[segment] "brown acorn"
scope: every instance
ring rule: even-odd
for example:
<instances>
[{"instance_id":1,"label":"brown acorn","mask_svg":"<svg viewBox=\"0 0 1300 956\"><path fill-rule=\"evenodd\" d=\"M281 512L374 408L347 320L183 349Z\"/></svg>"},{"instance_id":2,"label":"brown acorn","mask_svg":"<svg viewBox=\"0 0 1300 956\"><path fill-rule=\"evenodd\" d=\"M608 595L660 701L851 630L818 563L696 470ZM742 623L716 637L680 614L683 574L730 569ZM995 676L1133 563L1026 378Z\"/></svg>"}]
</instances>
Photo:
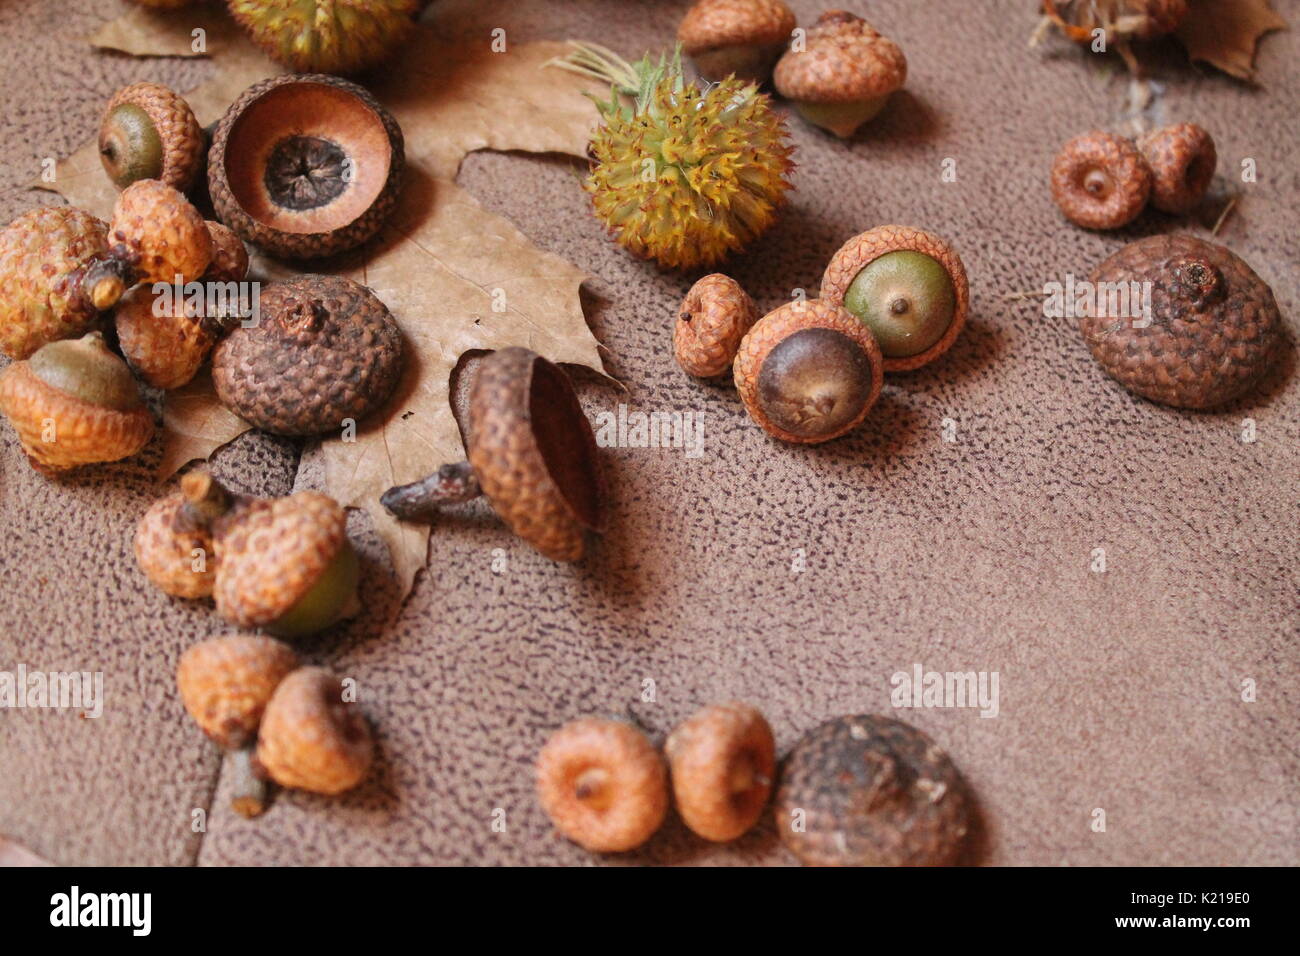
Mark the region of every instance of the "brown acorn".
<instances>
[{"instance_id":1,"label":"brown acorn","mask_svg":"<svg viewBox=\"0 0 1300 956\"><path fill-rule=\"evenodd\" d=\"M161 389L176 389L188 383L206 360L215 342L215 324L207 322L189 300L184 287L168 286L156 293L151 286L141 285L132 289L114 309L114 321L120 349L133 370L148 384Z\"/></svg>"},{"instance_id":2,"label":"brown acorn","mask_svg":"<svg viewBox=\"0 0 1300 956\"><path fill-rule=\"evenodd\" d=\"M98 144L101 160L110 179L119 190L140 179L156 179L183 193L192 185L201 166L206 145L204 134L187 102L172 90L159 84L141 81L119 90L110 101L101 120Z\"/></svg>"},{"instance_id":3,"label":"brown acorn","mask_svg":"<svg viewBox=\"0 0 1300 956\"><path fill-rule=\"evenodd\" d=\"M878 397L884 376L880 349L866 325L837 305L821 299L787 303L760 319L743 340L734 364L735 384L748 412L759 425L778 439L798 443L819 443L836 438L860 424Z\"/></svg>"},{"instance_id":4,"label":"brown acorn","mask_svg":"<svg viewBox=\"0 0 1300 956\"><path fill-rule=\"evenodd\" d=\"M0 231L0 352L13 359L25 359L45 344L61 339L78 336L90 331L99 321L99 314L85 288L84 279L88 266L108 251L107 224L88 213L72 207L42 207L28 211Z\"/></svg>"},{"instance_id":5,"label":"brown acorn","mask_svg":"<svg viewBox=\"0 0 1300 956\"><path fill-rule=\"evenodd\" d=\"M1271 289L1246 263L1225 247L1185 235L1156 235L1130 243L1103 261L1089 276L1106 308L1088 306L1079 320L1080 330L1094 357L1111 376L1136 394L1173 407L1200 409L1216 406L1238 397L1256 385L1271 366L1282 348L1281 317ZM1125 301L1130 304L1125 315L1095 314ZM1101 290L1123 289L1129 294L1115 297Z\"/></svg>"},{"instance_id":6,"label":"brown acorn","mask_svg":"<svg viewBox=\"0 0 1300 956\"><path fill-rule=\"evenodd\" d=\"M148 509L138 525L134 540L134 552L139 566L148 579L168 595L192 599L212 596L217 559L210 525L212 520L229 506L224 496L220 507L214 512L211 506L212 496L224 495L224 490L214 484L209 499L192 502L183 491L177 491L158 500Z\"/></svg>"},{"instance_id":7,"label":"brown acorn","mask_svg":"<svg viewBox=\"0 0 1300 956\"><path fill-rule=\"evenodd\" d=\"M593 852L625 852L644 844L662 824L669 805L666 764L645 734L622 720L588 717L570 721L554 733L539 753L536 764L538 800L556 828L569 839Z\"/></svg>"},{"instance_id":8,"label":"brown acorn","mask_svg":"<svg viewBox=\"0 0 1300 956\"><path fill-rule=\"evenodd\" d=\"M1151 204L1161 211L1175 215L1188 214L1199 205L1212 183L1217 163L1217 154L1214 140L1205 129L1195 124L1182 123L1158 128L1139 138L1138 146L1152 172Z\"/></svg>"},{"instance_id":9,"label":"brown acorn","mask_svg":"<svg viewBox=\"0 0 1300 956\"><path fill-rule=\"evenodd\" d=\"M37 350L28 360L15 362L0 372L0 411L10 420L33 467L42 472L52 473L86 464L119 460L136 454L151 440L155 424L125 363L108 349L101 334L93 331L80 339L55 341Z\"/></svg>"},{"instance_id":10,"label":"brown acorn","mask_svg":"<svg viewBox=\"0 0 1300 956\"><path fill-rule=\"evenodd\" d=\"M385 508L400 520L430 520L443 505L467 501L484 493L507 526L545 556L556 561L579 561L585 552L587 531L601 531L604 493L593 432L567 376L555 365L527 349L509 347L485 357L470 395L469 461L446 465L424 480L388 489L380 499Z\"/></svg>"},{"instance_id":11,"label":"brown acorn","mask_svg":"<svg viewBox=\"0 0 1300 956\"><path fill-rule=\"evenodd\" d=\"M371 289L339 276L302 275L264 287L259 300L260 318L255 324L238 324L221 342L212 355L213 381L219 398L234 412L261 429L281 435L316 435L341 430L348 419L359 422L386 402L400 378L402 347L400 331L388 310Z\"/></svg>"},{"instance_id":12,"label":"brown acorn","mask_svg":"<svg viewBox=\"0 0 1300 956\"><path fill-rule=\"evenodd\" d=\"M320 667L303 667L292 672L279 683L263 713L258 736L255 764L281 786L328 795L336 795L357 786L368 773L373 760L374 744L369 726L357 704L345 701L343 688L338 678Z\"/></svg>"},{"instance_id":13,"label":"brown acorn","mask_svg":"<svg viewBox=\"0 0 1300 956\"><path fill-rule=\"evenodd\" d=\"M770 726L757 709L737 701L703 708L672 731L665 743L676 807L686 825L699 836L715 842L734 840L744 834L758 821L770 795L776 770L775 743Z\"/></svg>"},{"instance_id":14,"label":"brown acorn","mask_svg":"<svg viewBox=\"0 0 1300 956\"><path fill-rule=\"evenodd\" d=\"M803 736L786 759L775 803L777 829L784 844L808 866L924 866L955 864L970 828L970 804L967 787L949 757L926 734L900 721L878 716L860 715L830 720Z\"/></svg>"},{"instance_id":15,"label":"brown acorn","mask_svg":"<svg viewBox=\"0 0 1300 956\"><path fill-rule=\"evenodd\" d=\"M674 353L679 365L689 374L703 378L715 377L726 373L731 367L742 339L759 317L757 306L736 281L722 274L712 274L701 279L692 286L679 309L673 335Z\"/></svg>"},{"instance_id":16,"label":"brown acorn","mask_svg":"<svg viewBox=\"0 0 1300 956\"><path fill-rule=\"evenodd\" d=\"M1054 200L1067 219L1082 227L1092 229L1115 229L1129 224L1142 212L1151 194L1152 174L1146 161L1134 143L1124 137L1102 131L1093 131L1073 138L1062 147L1054 160L1051 172L1051 187Z\"/></svg>"},{"instance_id":17,"label":"brown acorn","mask_svg":"<svg viewBox=\"0 0 1300 956\"><path fill-rule=\"evenodd\" d=\"M248 252L242 240L231 230L219 222L209 220L205 222L212 242L212 256L207 269L202 277L204 281L217 282L242 282L247 276L250 264Z\"/></svg>"},{"instance_id":18,"label":"brown acorn","mask_svg":"<svg viewBox=\"0 0 1300 956\"><path fill-rule=\"evenodd\" d=\"M773 80L779 93L794 104L797 110L806 120L843 138L851 137L860 126L878 115L894 92L905 84L907 73L906 57L899 46L856 15L842 10L829 10L822 13L814 26L808 29L803 48L793 44L776 65Z\"/></svg>"},{"instance_id":19,"label":"brown acorn","mask_svg":"<svg viewBox=\"0 0 1300 956\"><path fill-rule=\"evenodd\" d=\"M377 233L395 207L404 168L404 139L396 120L364 88L327 74L287 74L261 81L245 91L229 108L216 127L208 159L208 186L218 218L245 241L255 244L270 255L291 259L308 259L332 255L359 246Z\"/></svg>"},{"instance_id":20,"label":"brown acorn","mask_svg":"<svg viewBox=\"0 0 1300 956\"><path fill-rule=\"evenodd\" d=\"M847 241L832 258L821 280L821 299L840 306L866 324L879 344L885 372L907 371L926 365L950 349L965 325L969 302L968 279L961 258L944 239L920 229L890 224L867 231Z\"/></svg>"},{"instance_id":21,"label":"brown acorn","mask_svg":"<svg viewBox=\"0 0 1300 956\"><path fill-rule=\"evenodd\" d=\"M741 80L760 84L766 81L796 26L796 16L782 0L697 0L687 12L678 26L677 39L700 75L711 81L722 81L732 74Z\"/></svg>"}]
</instances>

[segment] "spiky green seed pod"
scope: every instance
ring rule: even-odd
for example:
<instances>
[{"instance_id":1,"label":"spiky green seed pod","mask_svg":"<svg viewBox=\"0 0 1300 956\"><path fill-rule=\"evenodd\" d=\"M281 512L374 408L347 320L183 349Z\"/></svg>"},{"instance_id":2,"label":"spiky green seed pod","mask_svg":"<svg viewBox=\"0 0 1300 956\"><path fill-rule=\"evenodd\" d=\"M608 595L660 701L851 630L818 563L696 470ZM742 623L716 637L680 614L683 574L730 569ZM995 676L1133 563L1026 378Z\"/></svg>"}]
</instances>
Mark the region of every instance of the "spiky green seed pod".
<instances>
[{"instance_id":1,"label":"spiky green seed pod","mask_svg":"<svg viewBox=\"0 0 1300 956\"><path fill-rule=\"evenodd\" d=\"M730 78L705 89L684 80L679 53L654 63L648 57L631 66L606 49L584 44L565 62L572 70L612 80L614 87L610 102L596 101L604 123L591 142L593 165L585 187L592 196L596 213L623 248L670 268L688 269L715 264L749 244L772 225L790 184L786 177L793 167L785 123L755 86Z\"/></svg>"},{"instance_id":2,"label":"spiky green seed pod","mask_svg":"<svg viewBox=\"0 0 1300 956\"><path fill-rule=\"evenodd\" d=\"M255 43L277 62L299 72L350 74L379 63L393 51L409 33L420 6L417 0L227 0L232 15L248 32Z\"/></svg>"}]
</instances>

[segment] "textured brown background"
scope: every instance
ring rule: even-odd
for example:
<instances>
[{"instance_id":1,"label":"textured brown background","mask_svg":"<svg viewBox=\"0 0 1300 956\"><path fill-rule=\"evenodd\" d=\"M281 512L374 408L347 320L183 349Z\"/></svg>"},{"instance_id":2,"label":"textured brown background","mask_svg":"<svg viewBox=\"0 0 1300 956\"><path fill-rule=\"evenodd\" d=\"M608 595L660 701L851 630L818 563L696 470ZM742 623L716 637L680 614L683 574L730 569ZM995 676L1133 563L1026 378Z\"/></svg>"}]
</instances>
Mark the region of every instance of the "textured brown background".
<instances>
[{"instance_id":1,"label":"textured brown background","mask_svg":"<svg viewBox=\"0 0 1300 956\"><path fill-rule=\"evenodd\" d=\"M552 727L579 714L633 710L661 733L703 702L740 696L765 710L783 750L817 721L851 711L890 712L888 676L898 670L998 670L1002 713L986 720L970 709L901 712L947 747L977 793L983 825L971 859L994 864L1296 864L1300 839L1297 781L1300 393L1289 357L1260 394L1214 414L1181 413L1131 398L1100 373L1071 325L1003 295L1086 270L1125 241L1148 232L1200 227L1150 213L1124 234L1094 235L1065 224L1049 200L1045 174L1056 145L1082 129L1118 122L1125 82L1073 50L1025 51L1036 17L1031 1L872 2L870 17L908 52L909 87L855 142L838 143L794 121L798 191L781 225L728 268L769 309L799 287L815 291L823 264L846 237L888 221L942 232L961 251L972 280L972 322L947 358L926 370L893 378L862 429L821 449L780 446L748 422L731 388L698 385L671 362L670 319L690 280L629 259L601 236L568 160L520 155L473 155L459 181L540 244L591 272L587 315L626 394L583 378L586 409L693 410L705 414L705 456L692 461L676 450L612 449L605 456L615 495L612 531L583 567L554 566L511 538L483 507L446 518L434 532L428 572L398 614L376 540L355 516L372 595L370 616L313 644L310 656L358 679L383 755L370 782L341 800L286 793L255 823L229 813L218 758L183 714L172 687L175 659L191 641L226 630L210 610L167 599L144 584L129 553L132 527L151 499L157 452L51 484L24 465L11 429L0 431L0 668L104 670L109 702L99 721L60 711L0 711L0 830L53 862L104 864L590 863L594 859L554 835L533 799L530 760ZM120 5L47 0L0 5L0 89L4 90L0 218L52 199L25 189L45 156L64 156L87 138L115 87L146 77L188 89L208 76L209 64L95 54L82 39ZM1294 339L1297 295L1296 33L1273 34L1260 55L1260 91L1159 55L1157 119L1203 121L1219 140L1221 175L1253 156L1260 172L1221 237L1271 283ZM630 55L668 42L685 3L513 2L501 20L514 37L595 37ZM770 822L733 846L708 847L673 821L630 862L789 864ZM250 434L215 456L218 470L253 493L283 493L295 483L297 448ZM194 808L211 809L206 836L190 832ZM1106 548L1107 573L1089 573L1091 549ZM637 703L644 678L657 682L658 703ZM957 159L958 182L940 183L943 158ZM1256 443L1238 440L1242 418L1257 421ZM1107 810L1107 833L1088 829L1095 807ZM1244 679L1258 682L1258 702L1240 701ZM807 572L791 573L794 548L806 549ZM507 833L490 828L496 807L506 809ZM805 24L822 5L792 2ZM956 442L942 441L942 419L956 421ZM505 574L491 571L495 548L509 558ZM1294 24L1300 5L1284 0L1278 7Z\"/></svg>"}]
</instances>

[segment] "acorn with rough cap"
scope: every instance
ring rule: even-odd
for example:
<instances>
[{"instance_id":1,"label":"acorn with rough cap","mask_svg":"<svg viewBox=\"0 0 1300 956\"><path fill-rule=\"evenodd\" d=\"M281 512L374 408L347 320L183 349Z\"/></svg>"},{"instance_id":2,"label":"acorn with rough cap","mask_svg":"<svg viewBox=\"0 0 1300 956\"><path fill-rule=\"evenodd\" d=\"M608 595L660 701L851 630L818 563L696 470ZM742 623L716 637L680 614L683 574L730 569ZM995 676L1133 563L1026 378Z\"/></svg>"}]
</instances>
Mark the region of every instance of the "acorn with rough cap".
<instances>
[{"instance_id":1,"label":"acorn with rough cap","mask_svg":"<svg viewBox=\"0 0 1300 956\"><path fill-rule=\"evenodd\" d=\"M204 282L241 282L247 277L250 263L248 252L242 240L231 230L219 222L208 220L204 222L208 230L212 245L212 256L206 271L202 277Z\"/></svg>"},{"instance_id":2,"label":"acorn with rough cap","mask_svg":"<svg viewBox=\"0 0 1300 956\"><path fill-rule=\"evenodd\" d=\"M784 844L807 866L947 866L956 863L971 825L968 788L947 754L924 733L900 721L878 716L858 715L831 720L804 735L786 759L775 803L777 829Z\"/></svg>"},{"instance_id":3,"label":"acorn with rough cap","mask_svg":"<svg viewBox=\"0 0 1300 956\"><path fill-rule=\"evenodd\" d=\"M918 368L941 356L953 345L965 325L969 301L968 279L961 259L946 240L919 228L886 224L849 239L831 259L821 281L820 298L843 307L869 327L882 352L884 372L897 372Z\"/></svg>"},{"instance_id":4,"label":"acorn with rough cap","mask_svg":"<svg viewBox=\"0 0 1300 956\"><path fill-rule=\"evenodd\" d=\"M624 852L643 845L661 826L669 805L667 771L662 757L644 733L622 720L587 717L568 722L551 736L538 755L536 767L538 797L544 811L555 826L568 839L593 852Z\"/></svg>"},{"instance_id":5,"label":"acorn with rough cap","mask_svg":"<svg viewBox=\"0 0 1300 956\"><path fill-rule=\"evenodd\" d=\"M232 808L245 817L258 816L265 808L267 796L265 784L256 773L251 760L259 725L276 689L282 681L302 665L294 649L283 642L259 635L237 634L208 639L190 647L181 656L177 670L177 687L186 710L208 737L230 754L236 780Z\"/></svg>"},{"instance_id":6,"label":"acorn with rough cap","mask_svg":"<svg viewBox=\"0 0 1300 956\"><path fill-rule=\"evenodd\" d=\"M593 432L567 376L555 365L525 348L507 348L485 357L471 391L468 461L444 466L426 479L387 490L380 499L385 508L400 520L430 520L444 505L468 501L483 493L511 530L552 561L579 561L585 552L587 533L603 530L604 493Z\"/></svg>"},{"instance_id":7,"label":"acorn with rough cap","mask_svg":"<svg viewBox=\"0 0 1300 956\"><path fill-rule=\"evenodd\" d=\"M98 143L101 160L110 179L119 190L140 179L156 179L183 193L189 189L202 165L206 145L204 133L187 102L172 90L159 84L141 81L119 90L110 101L101 120Z\"/></svg>"},{"instance_id":8,"label":"acorn with rough cap","mask_svg":"<svg viewBox=\"0 0 1300 956\"><path fill-rule=\"evenodd\" d=\"M151 386L167 390L179 388L191 380L206 360L216 340L216 324L205 319L189 299L183 287L169 286L156 293L151 286L140 285L130 290L114 310L114 322L120 348L128 363L138 376Z\"/></svg>"},{"instance_id":9,"label":"acorn with rough cap","mask_svg":"<svg viewBox=\"0 0 1300 956\"><path fill-rule=\"evenodd\" d=\"M1179 408L1206 409L1237 398L1259 383L1278 356L1283 344L1280 313L1270 287L1242 260L1223 246L1185 235L1155 236L1130 243L1103 261L1088 278L1099 289L1149 290L1149 295L1105 296L1105 308L1089 303L1078 320L1081 333L1093 356L1108 373L1132 392L1154 401ZM1112 302L1127 314L1110 315Z\"/></svg>"},{"instance_id":10,"label":"acorn with rough cap","mask_svg":"<svg viewBox=\"0 0 1300 956\"><path fill-rule=\"evenodd\" d=\"M1152 173L1144 157L1133 142L1124 137L1102 131L1093 131L1073 138L1064 145L1055 158L1051 171L1051 187L1054 200L1067 219L1082 227L1092 229L1115 229L1129 224L1142 212L1151 194Z\"/></svg>"},{"instance_id":11,"label":"acorn with rough cap","mask_svg":"<svg viewBox=\"0 0 1300 956\"><path fill-rule=\"evenodd\" d=\"M1176 215L1189 213L1198 206L1208 191L1214 176L1217 163L1217 153L1214 140L1204 128L1192 123L1182 123L1156 128L1139 139L1137 145L1152 172L1151 204L1161 211Z\"/></svg>"},{"instance_id":12,"label":"acorn with rough cap","mask_svg":"<svg viewBox=\"0 0 1300 956\"><path fill-rule=\"evenodd\" d=\"M388 400L401 375L402 335L387 308L370 289L342 276L302 275L263 288L259 298L259 321L235 326L212 353L212 376L217 395L226 406L255 426L276 434L302 436L335 432L370 415Z\"/></svg>"},{"instance_id":13,"label":"acorn with rough cap","mask_svg":"<svg viewBox=\"0 0 1300 956\"><path fill-rule=\"evenodd\" d=\"M40 207L18 217L0 232L0 352L13 359L24 359L49 342L84 334L97 324L100 317L83 282L89 265L108 251L108 224L74 207Z\"/></svg>"},{"instance_id":14,"label":"acorn with rough cap","mask_svg":"<svg viewBox=\"0 0 1300 956\"><path fill-rule=\"evenodd\" d=\"M108 349L100 332L92 332L79 339L56 341L39 348L29 359L12 363L0 373L0 411L10 420L33 467L48 474L87 464L114 461L134 455L145 447L154 433L154 421L126 364Z\"/></svg>"},{"instance_id":15,"label":"acorn with rough cap","mask_svg":"<svg viewBox=\"0 0 1300 956\"><path fill-rule=\"evenodd\" d=\"M259 729L255 761L258 768L281 786L333 796L353 788L363 781L373 761L374 746L370 726L356 703L345 700L344 688L338 678L320 667L301 667L280 681L264 711Z\"/></svg>"},{"instance_id":16,"label":"acorn with rough cap","mask_svg":"<svg viewBox=\"0 0 1300 956\"><path fill-rule=\"evenodd\" d=\"M703 378L715 377L726 373L731 367L742 339L759 317L757 306L736 281L722 274L712 274L701 279L692 286L679 309L673 335L674 353L679 365L689 374Z\"/></svg>"},{"instance_id":17,"label":"acorn with rough cap","mask_svg":"<svg viewBox=\"0 0 1300 956\"><path fill-rule=\"evenodd\" d=\"M719 82L731 75L743 80L760 84L766 81L796 26L796 16L782 0L697 0L685 15L678 28L677 39L701 76Z\"/></svg>"},{"instance_id":18,"label":"acorn with rough cap","mask_svg":"<svg viewBox=\"0 0 1300 956\"><path fill-rule=\"evenodd\" d=\"M867 326L839 306L821 299L787 303L760 319L743 339L734 364L735 383L740 396L751 417L770 434L782 440L797 443L820 443L841 436L858 425L878 398L884 376L880 349Z\"/></svg>"},{"instance_id":19,"label":"acorn with rough cap","mask_svg":"<svg viewBox=\"0 0 1300 956\"><path fill-rule=\"evenodd\" d=\"M375 236L396 207L404 166L404 140L397 121L368 91L353 83L324 74L288 74L261 81L243 92L217 124L208 157L208 186L217 217L240 237L274 256L290 259L320 258L355 248Z\"/></svg>"},{"instance_id":20,"label":"acorn with rough cap","mask_svg":"<svg viewBox=\"0 0 1300 956\"><path fill-rule=\"evenodd\" d=\"M214 585L216 564L216 554L211 527L211 521L229 507L224 490L212 482L207 499L191 501L183 491L177 491L158 500L148 509L137 527L133 547L138 565L149 580L167 594L188 599L211 597ZM214 500L222 503L214 509Z\"/></svg>"},{"instance_id":21,"label":"acorn with rough cap","mask_svg":"<svg viewBox=\"0 0 1300 956\"><path fill-rule=\"evenodd\" d=\"M700 837L717 842L733 840L744 834L757 822L770 796L776 771L775 744L770 726L758 710L738 701L703 708L673 730L665 744L675 804L685 824Z\"/></svg>"},{"instance_id":22,"label":"acorn with rough cap","mask_svg":"<svg viewBox=\"0 0 1300 956\"><path fill-rule=\"evenodd\" d=\"M907 60L900 47L859 17L844 10L830 10L821 14L815 25L808 29L804 46L793 45L781 58L774 71L774 83L779 93L794 104L797 110L806 120L843 138L851 137L859 127L879 115L892 94L905 84L907 73Z\"/></svg>"}]
</instances>

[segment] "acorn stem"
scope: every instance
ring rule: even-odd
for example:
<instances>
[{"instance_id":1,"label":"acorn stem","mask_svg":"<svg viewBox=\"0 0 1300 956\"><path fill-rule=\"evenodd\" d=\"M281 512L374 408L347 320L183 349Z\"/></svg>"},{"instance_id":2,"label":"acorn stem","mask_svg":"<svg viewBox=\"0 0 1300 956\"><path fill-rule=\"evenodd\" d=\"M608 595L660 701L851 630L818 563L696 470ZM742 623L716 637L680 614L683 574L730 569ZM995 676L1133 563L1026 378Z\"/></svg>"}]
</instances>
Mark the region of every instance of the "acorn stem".
<instances>
[{"instance_id":1,"label":"acorn stem","mask_svg":"<svg viewBox=\"0 0 1300 956\"><path fill-rule=\"evenodd\" d=\"M82 288L95 309L103 311L113 307L122 297L130 286L134 285L138 278L136 270L122 259L111 257L94 260L87 268L82 280Z\"/></svg>"},{"instance_id":2,"label":"acorn stem","mask_svg":"<svg viewBox=\"0 0 1300 956\"><path fill-rule=\"evenodd\" d=\"M233 502L231 493L208 471L196 471L185 475L181 482L181 490L186 500L181 513L198 527L206 527L229 510Z\"/></svg>"},{"instance_id":3,"label":"acorn stem","mask_svg":"<svg viewBox=\"0 0 1300 956\"><path fill-rule=\"evenodd\" d=\"M234 791L231 798L231 807L237 814L250 819L256 817L265 811L269 794L269 785L258 774L253 761L254 744L228 752L231 771L234 775Z\"/></svg>"},{"instance_id":4,"label":"acorn stem","mask_svg":"<svg viewBox=\"0 0 1300 956\"><path fill-rule=\"evenodd\" d=\"M433 474L416 482L391 488L381 496L380 502L392 515L400 520L419 520L432 518L443 505L468 502L482 494L480 485L468 460L457 463L444 465Z\"/></svg>"}]
</instances>

